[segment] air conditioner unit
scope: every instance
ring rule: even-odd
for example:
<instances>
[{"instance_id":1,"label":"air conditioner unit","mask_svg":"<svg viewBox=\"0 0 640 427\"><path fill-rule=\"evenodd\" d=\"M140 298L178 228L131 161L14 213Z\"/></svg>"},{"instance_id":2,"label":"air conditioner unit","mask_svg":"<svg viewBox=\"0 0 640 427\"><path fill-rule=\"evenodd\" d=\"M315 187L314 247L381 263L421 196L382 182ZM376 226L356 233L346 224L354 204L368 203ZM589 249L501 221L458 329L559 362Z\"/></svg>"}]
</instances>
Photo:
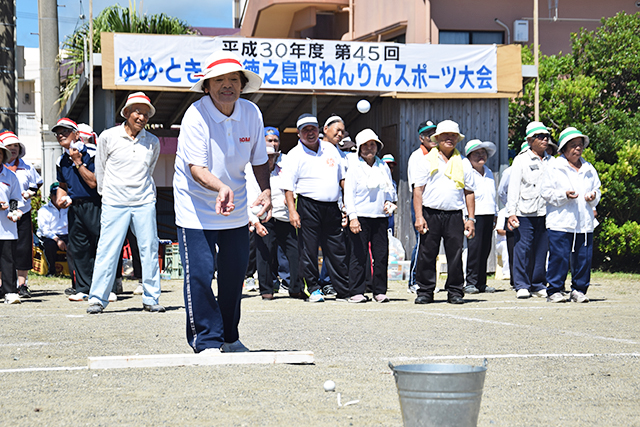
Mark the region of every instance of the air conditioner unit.
<instances>
[{"instance_id":1,"label":"air conditioner unit","mask_svg":"<svg viewBox=\"0 0 640 427\"><path fill-rule=\"evenodd\" d=\"M529 22L525 20L514 20L514 42L518 43L527 43L529 40Z\"/></svg>"}]
</instances>

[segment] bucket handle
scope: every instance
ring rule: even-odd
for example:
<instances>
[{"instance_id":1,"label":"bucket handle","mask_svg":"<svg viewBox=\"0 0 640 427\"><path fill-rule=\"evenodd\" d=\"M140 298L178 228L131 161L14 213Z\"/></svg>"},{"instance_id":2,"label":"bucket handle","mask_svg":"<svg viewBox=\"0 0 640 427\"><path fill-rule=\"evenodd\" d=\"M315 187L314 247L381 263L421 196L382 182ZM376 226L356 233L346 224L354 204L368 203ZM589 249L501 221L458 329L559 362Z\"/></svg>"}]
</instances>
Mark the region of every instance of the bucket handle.
<instances>
[{"instance_id":1,"label":"bucket handle","mask_svg":"<svg viewBox=\"0 0 640 427\"><path fill-rule=\"evenodd\" d=\"M487 368L488 364L488 361L486 357L485 357L483 361L483 367L486 368Z\"/></svg>"},{"instance_id":2,"label":"bucket handle","mask_svg":"<svg viewBox=\"0 0 640 427\"><path fill-rule=\"evenodd\" d=\"M397 373L395 369L395 367L391 361L389 361L388 364L389 368L392 370L394 377L397 383Z\"/></svg>"}]
</instances>

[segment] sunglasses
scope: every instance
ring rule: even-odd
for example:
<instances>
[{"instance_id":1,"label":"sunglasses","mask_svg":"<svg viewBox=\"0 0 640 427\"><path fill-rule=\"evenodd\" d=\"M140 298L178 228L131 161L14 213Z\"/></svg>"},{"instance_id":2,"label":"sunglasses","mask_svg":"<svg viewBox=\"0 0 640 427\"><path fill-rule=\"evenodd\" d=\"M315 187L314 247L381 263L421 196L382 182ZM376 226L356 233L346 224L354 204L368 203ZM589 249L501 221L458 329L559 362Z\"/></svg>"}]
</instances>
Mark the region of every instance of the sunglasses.
<instances>
[{"instance_id":1,"label":"sunglasses","mask_svg":"<svg viewBox=\"0 0 640 427\"><path fill-rule=\"evenodd\" d=\"M538 134L534 135L534 138L537 139L541 140L548 139L550 140L550 134Z\"/></svg>"},{"instance_id":2,"label":"sunglasses","mask_svg":"<svg viewBox=\"0 0 640 427\"><path fill-rule=\"evenodd\" d=\"M65 136L65 137L71 134L72 130L70 129L65 129L55 132L56 136L61 135Z\"/></svg>"}]
</instances>

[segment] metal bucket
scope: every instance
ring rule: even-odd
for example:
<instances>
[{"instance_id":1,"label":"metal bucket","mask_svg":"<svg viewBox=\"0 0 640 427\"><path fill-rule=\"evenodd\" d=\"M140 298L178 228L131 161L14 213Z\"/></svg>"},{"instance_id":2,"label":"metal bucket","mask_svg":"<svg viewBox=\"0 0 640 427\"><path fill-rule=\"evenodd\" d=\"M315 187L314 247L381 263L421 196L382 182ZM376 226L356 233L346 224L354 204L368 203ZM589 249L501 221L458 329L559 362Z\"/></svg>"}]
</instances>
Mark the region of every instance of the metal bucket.
<instances>
[{"instance_id":1,"label":"metal bucket","mask_svg":"<svg viewBox=\"0 0 640 427\"><path fill-rule=\"evenodd\" d=\"M412 364L395 366L388 363L394 374L398 391L404 426L408 427L429 426L441 427L450 426L462 427L469 426L476 426L478 418L486 370L486 359L483 367L478 366L447 364Z\"/></svg>"}]
</instances>

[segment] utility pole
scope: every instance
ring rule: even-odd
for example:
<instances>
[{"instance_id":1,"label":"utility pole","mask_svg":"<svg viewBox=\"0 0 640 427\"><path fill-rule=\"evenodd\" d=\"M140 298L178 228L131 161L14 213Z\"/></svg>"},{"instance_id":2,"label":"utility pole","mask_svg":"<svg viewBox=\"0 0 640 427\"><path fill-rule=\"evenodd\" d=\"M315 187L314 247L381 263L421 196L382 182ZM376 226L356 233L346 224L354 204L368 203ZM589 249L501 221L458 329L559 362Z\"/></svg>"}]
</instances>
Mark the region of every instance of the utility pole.
<instances>
[{"instance_id":1,"label":"utility pole","mask_svg":"<svg viewBox=\"0 0 640 427\"><path fill-rule=\"evenodd\" d=\"M17 64L16 39L15 0L0 2L0 129L8 129L16 132L17 108Z\"/></svg>"},{"instance_id":2,"label":"utility pole","mask_svg":"<svg viewBox=\"0 0 640 427\"><path fill-rule=\"evenodd\" d=\"M533 20L534 30L534 62L536 70L535 90L534 97L534 117L535 121L539 121L539 78L539 33L538 0L534 0Z\"/></svg>"},{"instance_id":3,"label":"utility pole","mask_svg":"<svg viewBox=\"0 0 640 427\"><path fill-rule=\"evenodd\" d=\"M51 184L56 181L56 162L62 151L54 135L50 130L57 122L60 106L57 102L60 92L60 83L59 66L57 58L58 54L58 25L57 0L38 0L39 28L40 70L42 113L41 133L42 139L42 175L44 182L43 189L44 197L48 196L48 190Z\"/></svg>"}]
</instances>

